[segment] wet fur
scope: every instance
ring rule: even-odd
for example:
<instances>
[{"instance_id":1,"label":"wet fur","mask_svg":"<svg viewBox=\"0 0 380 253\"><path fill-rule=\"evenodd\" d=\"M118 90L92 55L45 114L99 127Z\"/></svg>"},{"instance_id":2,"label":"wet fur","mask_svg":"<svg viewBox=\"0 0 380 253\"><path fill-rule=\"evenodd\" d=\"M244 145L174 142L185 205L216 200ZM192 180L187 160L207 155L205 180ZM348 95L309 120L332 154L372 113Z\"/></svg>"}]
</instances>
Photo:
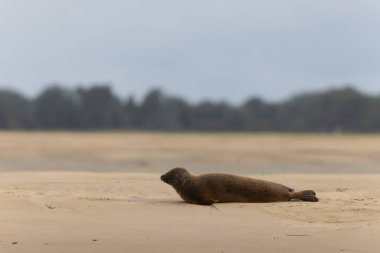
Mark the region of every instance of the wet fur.
<instances>
[{"instance_id":1,"label":"wet fur","mask_svg":"<svg viewBox=\"0 0 380 253\"><path fill-rule=\"evenodd\" d=\"M185 168L175 168L161 176L161 180L171 185L177 192L185 202L189 203L205 205L210 205L214 203L231 202L269 202L288 201L294 199L306 201L318 201L314 191L309 190L297 192L290 188L277 183L256 179L227 174L206 174L198 176L191 175Z\"/></svg>"}]
</instances>

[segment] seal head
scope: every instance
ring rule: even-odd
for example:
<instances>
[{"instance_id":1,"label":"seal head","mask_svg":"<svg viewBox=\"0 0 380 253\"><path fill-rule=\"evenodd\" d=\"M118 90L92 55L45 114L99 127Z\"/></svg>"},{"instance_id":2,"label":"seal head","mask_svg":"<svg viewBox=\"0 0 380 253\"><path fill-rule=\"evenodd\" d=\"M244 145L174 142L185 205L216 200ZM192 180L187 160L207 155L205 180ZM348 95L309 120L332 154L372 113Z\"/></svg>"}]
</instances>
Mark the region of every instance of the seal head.
<instances>
[{"instance_id":1,"label":"seal head","mask_svg":"<svg viewBox=\"0 0 380 253\"><path fill-rule=\"evenodd\" d=\"M173 169L172 169L165 174L161 176L161 180L166 183L173 186L174 187L182 185L185 180L185 178L189 176L190 174L186 169L182 168L175 168Z\"/></svg>"}]
</instances>

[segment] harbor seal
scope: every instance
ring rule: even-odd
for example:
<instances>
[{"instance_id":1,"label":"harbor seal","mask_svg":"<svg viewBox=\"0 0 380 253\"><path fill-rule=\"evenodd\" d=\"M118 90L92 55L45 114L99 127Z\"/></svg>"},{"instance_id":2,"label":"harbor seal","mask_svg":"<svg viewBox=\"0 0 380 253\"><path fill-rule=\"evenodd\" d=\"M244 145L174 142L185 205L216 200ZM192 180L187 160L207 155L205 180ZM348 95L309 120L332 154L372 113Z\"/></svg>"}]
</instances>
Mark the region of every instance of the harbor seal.
<instances>
[{"instance_id":1,"label":"harbor seal","mask_svg":"<svg viewBox=\"0 0 380 253\"><path fill-rule=\"evenodd\" d=\"M295 200L299 200L317 202L318 200L314 191L310 190L306 190L297 192L286 186L276 183L263 180L227 174L206 174L198 176L191 175L185 168L173 168L165 174L160 177L162 181L172 186L184 201L188 203L204 205L210 205L214 203L233 202L274 202Z\"/></svg>"}]
</instances>

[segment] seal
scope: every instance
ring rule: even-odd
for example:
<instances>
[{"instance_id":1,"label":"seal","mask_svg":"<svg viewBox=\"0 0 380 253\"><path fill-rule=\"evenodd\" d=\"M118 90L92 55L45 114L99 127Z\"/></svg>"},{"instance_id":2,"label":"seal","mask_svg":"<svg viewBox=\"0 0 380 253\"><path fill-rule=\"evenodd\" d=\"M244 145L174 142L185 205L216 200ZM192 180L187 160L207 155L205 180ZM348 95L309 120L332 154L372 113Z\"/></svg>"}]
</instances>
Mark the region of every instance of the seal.
<instances>
[{"instance_id":1,"label":"seal","mask_svg":"<svg viewBox=\"0 0 380 253\"><path fill-rule=\"evenodd\" d=\"M203 205L210 205L214 203L233 202L275 202L297 200L316 202L318 201L315 191L307 190L297 192L293 189L277 183L258 179L227 174L222 174L216 173L197 176L190 174L185 168L173 168L165 174L160 177L162 181L172 186L184 201L188 203Z\"/></svg>"}]
</instances>

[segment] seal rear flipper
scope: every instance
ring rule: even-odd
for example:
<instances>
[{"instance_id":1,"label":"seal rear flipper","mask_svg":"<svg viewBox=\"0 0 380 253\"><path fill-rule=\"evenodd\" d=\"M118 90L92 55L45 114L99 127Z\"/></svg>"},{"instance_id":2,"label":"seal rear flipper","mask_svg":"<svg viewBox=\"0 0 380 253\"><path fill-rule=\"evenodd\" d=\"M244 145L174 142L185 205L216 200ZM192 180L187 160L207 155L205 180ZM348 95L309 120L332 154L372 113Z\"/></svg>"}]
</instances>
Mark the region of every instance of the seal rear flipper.
<instances>
[{"instance_id":1,"label":"seal rear flipper","mask_svg":"<svg viewBox=\"0 0 380 253\"><path fill-rule=\"evenodd\" d=\"M297 199L305 201L316 202L320 200L316 197L316 193L314 191L310 190L303 190L305 191L295 192L291 192L290 195L291 199Z\"/></svg>"}]
</instances>

